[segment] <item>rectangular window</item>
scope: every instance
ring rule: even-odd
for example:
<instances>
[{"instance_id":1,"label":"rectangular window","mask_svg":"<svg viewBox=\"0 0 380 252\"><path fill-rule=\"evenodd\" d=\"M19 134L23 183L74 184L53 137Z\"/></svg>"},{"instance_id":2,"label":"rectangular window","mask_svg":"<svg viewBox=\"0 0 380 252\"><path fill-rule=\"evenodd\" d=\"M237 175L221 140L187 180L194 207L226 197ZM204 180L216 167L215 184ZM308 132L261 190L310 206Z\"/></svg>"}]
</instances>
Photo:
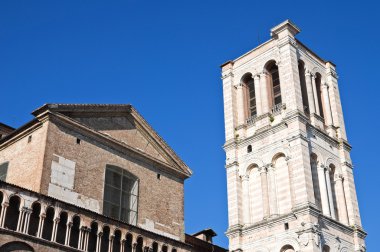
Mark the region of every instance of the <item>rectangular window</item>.
<instances>
[{"instance_id":1,"label":"rectangular window","mask_svg":"<svg viewBox=\"0 0 380 252\"><path fill-rule=\"evenodd\" d=\"M108 216L135 225L137 224L137 212L138 190L138 182L137 178L125 170L118 167L112 166L107 166L106 169L105 179L104 196L103 213Z\"/></svg>"},{"instance_id":2,"label":"rectangular window","mask_svg":"<svg viewBox=\"0 0 380 252\"><path fill-rule=\"evenodd\" d=\"M0 180L2 181L6 181L7 172L8 170L8 166L9 162L5 162L5 163L0 164Z\"/></svg>"}]
</instances>

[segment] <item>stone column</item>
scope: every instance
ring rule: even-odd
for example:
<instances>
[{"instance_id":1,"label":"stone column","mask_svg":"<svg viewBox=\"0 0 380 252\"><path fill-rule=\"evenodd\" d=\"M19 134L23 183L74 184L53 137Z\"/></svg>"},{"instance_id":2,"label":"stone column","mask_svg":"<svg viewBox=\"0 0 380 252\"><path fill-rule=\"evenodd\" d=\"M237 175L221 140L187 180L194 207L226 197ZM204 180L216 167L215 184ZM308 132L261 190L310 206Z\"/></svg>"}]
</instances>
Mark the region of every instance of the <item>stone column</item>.
<instances>
[{"instance_id":1,"label":"stone column","mask_svg":"<svg viewBox=\"0 0 380 252\"><path fill-rule=\"evenodd\" d=\"M58 225L60 220L59 218L55 218L53 223L53 227L52 238L51 238L54 243L56 241L57 231Z\"/></svg>"},{"instance_id":2,"label":"stone column","mask_svg":"<svg viewBox=\"0 0 380 252\"><path fill-rule=\"evenodd\" d=\"M254 85L256 100L257 116L259 116L263 114L262 103L261 93L260 86L260 77L259 75L255 75L254 78Z\"/></svg>"},{"instance_id":3,"label":"stone column","mask_svg":"<svg viewBox=\"0 0 380 252\"><path fill-rule=\"evenodd\" d=\"M349 224L347 207L346 203L346 199L343 184L343 178L342 174L337 174L335 177L335 182L337 186L337 192L339 196L338 198L337 196L339 203L339 209L338 207L339 213L339 221L346 225L348 225Z\"/></svg>"},{"instance_id":4,"label":"stone column","mask_svg":"<svg viewBox=\"0 0 380 252\"><path fill-rule=\"evenodd\" d=\"M314 99L313 90L312 82L311 80L312 76L309 70L305 70L305 76L307 92L308 102L309 106L309 110L310 114L312 114L316 113L315 107L315 103Z\"/></svg>"},{"instance_id":5,"label":"stone column","mask_svg":"<svg viewBox=\"0 0 380 252\"><path fill-rule=\"evenodd\" d=\"M114 238L115 236L114 235L110 235L109 237L109 241L108 252L111 252L113 247Z\"/></svg>"},{"instance_id":6,"label":"stone column","mask_svg":"<svg viewBox=\"0 0 380 252\"><path fill-rule=\"evenodd\" d=\"M321 115L320 113L319 106L318 95L316 87L315 77L316 76L312 75L312 83L313 93L315 105L316 114L320 116Z\"/></svg>"},{"instance_id":7,"label":"stone column","mask_svg":"<svg viewBox=\"0 0 380 252\"><path fill-rule=\"evenodd\" d=\"M317 167L318 173L319 186L321 197L322 210L323 214L330 217L331 216L330 213L329 203L326 185L325 174L325 167L322 165L321 165Z\"/></svg>"},{"instance_id":8,"label":"stone column","mask_svg":"<svg viewBox=\"0 0 380 252\"><path fill-rule=\"evenodd\" d=\"M248 225L250 222L250 206L249 187L249 176L247 175L245 175L241 177L242 183L243 199L242 204L243 202L243 220L245 225Z\"/></svg>"},{"instance_id":9,"label":"stone column","mask_svg":"<svg viewBox=\"0 0 380 252\"><path fill-rule=\"evenodd\" d=\"M39 223L37 234L37 237L40 238L42 237L43 228L44 224L45 214L40 214ZM42 212L42 209L41 210Z\"/></svg>"},{"instance_id":10,"label":"stone column","mask_svg":"<svg viewBox=\"0 0 380 252\"><path fill-rule=\"evenodd\" d=\"M97 236L96 247L96 252L100 252L101 248L101 238L103 233L102 232L98 232Z\"/></svg>"},{"instance_id":11,"label":"stone column","mask_svg":"<svg viewBox=\"0 0 380 252\"><path fill-rule=\"evenodd\" d=\"M263 71L260 75L260 84L261 88L260 90L261 95L262 113L264 114L269 112L270 110L270 105L268 91L268 85L267 76L268 76L267 72Z\"/></svg>"},{"instance_id":12,"label":"stone column","mask_svg":"<svg viewBox=\"0 0 380 252\"><path fill-rule=\"evenodd\" d=\"M328 85L325 83L323 83L322 86L322 90L321 90L324 102L325 107L325 114L326 125L331 126L329 125L333 125L333 122L331 108L329 95L328 90Z\"/></svg>"},{"instance_id":13,"label":"stone column","mask_svg":"<svg viewBox=\"0 0 380 252\"><path fill-rule=\"evenodd\" d=\"M269 185L269 192L270 206L270 215L273 216L277 215L278 213L277 198L276 191L275 174L275 170L272 163L271 165L268 167Z\"/></svg>"},{"instance_id":14,"label":"stone column","mask_svg":"<svg viewBox=\"0 0 380 252\"><path fill-rule=\"evenodd\" d=\"M70 222L68 223L67 224L66 232L65 241L65 245L68 246L69 246L70 242L71 230L71 228L73 224Z\"/></svg>"},{"instance_id":15,"label":"stone column","mask_svg":"<svg viewBox=\"0 0 380 252\"><path fill-rule=\"evenodd\" d=\"M16 230L17 232L21 232L23 231L23 227L25 214L25 210L24 208L20 208L19 213L18 222Z\"/></svg>"},{"instance_id":16,"label":"stone column","mask_svg":"<svg viewBox=\"0 0 380 252\"><path fill-rule=\"evenodd\" d=\"M79 235L77 248L80 250L83 250L83 244L84 236L84 232L83 227L80 227L79 230Z\"/></svg>"},{"instance_id":17,"label":"stone column","mask_svg":"<svg viewBox=\"0 0 380 252\"><path fill-rule=\"evenodd\" d=\"M3 228L4 226L4 222L6 214L7 208L9 205L9 203L5 202L1 204L3 205L2 206L0 214L0 227Z\"/></svg>"},{"instance_id":18,"label":"stone column","mask_svg":"<svg viewBox=\"0 0 380 252\"><path fill-rule=\"evenodd\" d=\"M237 104L238 121L238 125L246 124L245 123L246 118L245 108L245 104L246 100L244 94L244 87L242 83L239 83L237 86L237 100L238 106Z\"/></svg>"},{"instance_id":19,"label":"stone column","mask_svg":"<svg viewBox=\"0 0 380 252\"><path fill-rule=\"evenodd\" d=\"M268 188L267 173L267 167L264 166L260 168L260 172L262 189L263 207L263 213L264 219L268 218L270 213L269 204Z\"/></svg>"},{"instance_id":20,"label":"stone column","mask_svg":"<svg viewBox=\"0 0 380 252\"><path fill-rule=\"evenodd\" d=\"M328 196L330 212L332 218L335 219L336 219L335 212L333 197L332 192L332 187L330 177L330 169L328 166L325 170L326 181Z\"/></svg>"},{"instance_id":21,"label":"stone column","mask_svg":"<svg viewBox=\"0 0 380 252\"><path fill-rule=\"evenodd\" d=\"M26 209L25 213L25 217L24 224L23 233L27 234L28 232L29 225L31 213L32 213L32 209Z\"/></svg>"}]
</instances>

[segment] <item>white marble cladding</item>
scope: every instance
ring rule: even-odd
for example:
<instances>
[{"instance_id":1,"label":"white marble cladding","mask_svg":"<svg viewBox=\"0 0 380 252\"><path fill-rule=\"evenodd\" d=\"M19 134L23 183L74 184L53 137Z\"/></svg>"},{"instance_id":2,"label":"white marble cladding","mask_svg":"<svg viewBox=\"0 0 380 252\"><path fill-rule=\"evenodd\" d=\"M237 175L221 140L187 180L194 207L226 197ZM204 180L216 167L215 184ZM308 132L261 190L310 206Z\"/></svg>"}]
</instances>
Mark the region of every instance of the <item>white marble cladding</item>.
<instances>
[{"instance_id":1,"label":"white marble cladding","mask_svg":"<svg viewBox=\"0 0 380 252\"><path fill-rule=\"evenodd\" d=\"M324 61L294 38L299 29L288 20L272 30L272 39L233 61L229 61L222 66L226 141L225 145L228 197L230 251L361 251L365 250L364 233L362 229L350 156L350 146L347 142L335 67L331 62ZM275 85L279 78L279 88Z\"/></svg>"}]
</instances>

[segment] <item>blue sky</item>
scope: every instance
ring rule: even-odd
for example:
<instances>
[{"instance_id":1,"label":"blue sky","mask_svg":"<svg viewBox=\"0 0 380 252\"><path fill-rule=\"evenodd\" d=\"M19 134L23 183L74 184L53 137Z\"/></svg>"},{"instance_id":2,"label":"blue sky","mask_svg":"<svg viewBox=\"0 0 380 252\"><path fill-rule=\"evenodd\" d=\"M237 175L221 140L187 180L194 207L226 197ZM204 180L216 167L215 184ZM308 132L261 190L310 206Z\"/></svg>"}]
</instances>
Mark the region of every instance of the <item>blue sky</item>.
<instances>
[{"instance_id":1,"label":"blue sky","mask_svg":"<svg viewBox=\"0 0 380 252\"><path fill-rule=\"evenodd\" d=\"M211 226L219 235L215 241L223 246L229 244L224 234L227 227L227 208L223 145L224 133L222 90L219 65L228 60L235 58L268 39L270 28L289 18L303 30L297 37L320 56L337 64L342 101L349 141L353 145L352 155L363 226L368 233L367 246L370 252L380 248L376 239L380 222L378 217L380 172L377 154L379 135L379 101L380 85L378 76L379 70L379 4L374 1L273 1L269 3L262 1L146 1L142 0L106 1L71 0L59 1L35 1L1 0L0 6L0 120L16 128L31 119L30 112L44 103L131 103L172 147L194 171L193 177L186 181L185 194L185 223L187 232L191 233Z\"/></svg>"}]
</instances>

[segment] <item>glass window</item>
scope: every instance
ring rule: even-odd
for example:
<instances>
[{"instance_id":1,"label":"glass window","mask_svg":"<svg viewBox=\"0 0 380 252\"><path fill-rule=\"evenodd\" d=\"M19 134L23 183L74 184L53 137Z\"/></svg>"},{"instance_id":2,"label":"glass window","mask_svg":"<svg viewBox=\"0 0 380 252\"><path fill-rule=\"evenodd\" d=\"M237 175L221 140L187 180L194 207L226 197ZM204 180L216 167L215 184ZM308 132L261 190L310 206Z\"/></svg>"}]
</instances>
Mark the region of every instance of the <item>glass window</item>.
<instances>
[{"instance_id":1,"label":"glass window","mask_svg":"<svg viewBox=\"0 0 380 252\"><path fill-rule=\"evenodd\" d=\"M8 167L9 162L5 162L5 163L0 164L0 180L2 181L6 181L6 179Z\"/></svg>"},{"instance_id":2,"label":"glass window","mask_svg":"<svg viewBox=\"0 0 380 252\"><path fill-rule=\"evenodd\" d=\"M118 167L112 166L107 166L106 170L104 192L104 198L103 213L108 216L117 219L124 221L128 223L136 225L137 223L137 214L138 192L138 179L134 176L125 170Z\"/></svg>"}]
</instances>

